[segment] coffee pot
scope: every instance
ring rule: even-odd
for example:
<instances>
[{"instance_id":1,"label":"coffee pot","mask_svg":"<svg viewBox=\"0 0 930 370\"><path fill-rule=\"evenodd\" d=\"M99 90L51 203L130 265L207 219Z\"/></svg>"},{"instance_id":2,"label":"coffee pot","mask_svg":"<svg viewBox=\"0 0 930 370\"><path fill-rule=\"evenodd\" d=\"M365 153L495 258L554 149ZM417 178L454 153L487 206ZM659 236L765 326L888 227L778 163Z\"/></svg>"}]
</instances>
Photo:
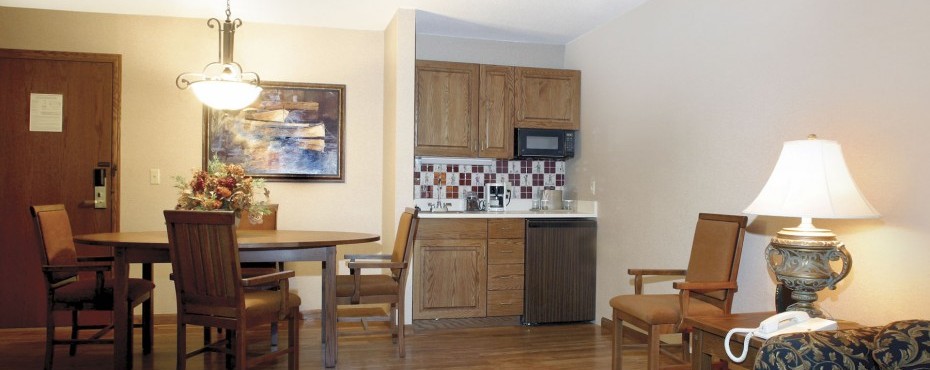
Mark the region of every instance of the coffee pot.
<instances>
[{"instance_id":1,"label":"coffee pot","mask_svg":"<svg viewBox=\"0 0 930 370\"><path fill-rule=\"evenodd\" d=\"M466 207L465 211L483 211L485 207L485 200L479 200L477 193L473 191L467 191L465 194L465 203Z\"/></svg>"},{"instance_id":2,"label":"coffee pot","mask_svg":"<svg viewBox=\"0 0 930 370\"><path fill-rule=\"evenodd\" d=\"M509 205L510 199L510 191L505 183L489 183L485 185L486 206L488 211L504 211L507 205Z\"/></svg>"}]
</instances>

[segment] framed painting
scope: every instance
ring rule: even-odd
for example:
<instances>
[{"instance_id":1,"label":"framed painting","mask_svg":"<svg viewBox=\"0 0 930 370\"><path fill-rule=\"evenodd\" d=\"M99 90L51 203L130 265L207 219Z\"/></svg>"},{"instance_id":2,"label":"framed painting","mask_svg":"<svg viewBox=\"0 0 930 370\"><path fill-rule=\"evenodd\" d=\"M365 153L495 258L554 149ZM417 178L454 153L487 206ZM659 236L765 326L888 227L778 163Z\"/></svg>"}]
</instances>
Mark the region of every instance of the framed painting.
<instances>
[{"instance_id":1,"label":"framed painting","mask_svg":"<svg viewBox=\"0 0 930 370\"><path fill-rule=\"evenodd\" d=\"M256 102L241 110L216 110L208 107L204 107L204 146L203 165L205 169L209 159L216 158L225 163L240 164L245 170L247 175L272 181L299 181L344 182L345 154L345 85L274 82L261 82L263 90Z\"/></svg>"}]
</instances>

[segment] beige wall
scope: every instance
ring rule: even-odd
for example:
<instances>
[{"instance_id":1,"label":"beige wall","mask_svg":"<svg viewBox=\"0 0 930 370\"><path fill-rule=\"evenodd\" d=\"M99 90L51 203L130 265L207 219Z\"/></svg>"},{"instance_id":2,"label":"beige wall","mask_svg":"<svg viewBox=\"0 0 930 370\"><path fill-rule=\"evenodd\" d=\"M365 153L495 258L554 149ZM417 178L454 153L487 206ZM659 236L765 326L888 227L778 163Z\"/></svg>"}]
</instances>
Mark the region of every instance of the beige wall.
<instances>
[{"instance_id":1,"label":"beige wall","mask_svg":"<svg viewBox=\"0 0 930 370\"><path fill-rule=\"evenodd\" d=\"M810 133L842 143L848 166L864 194L883 216L880 220L814 220L817 225L833 229L846 244L855 261L852 273L833 290L821 294L822 308L834 316L867 324L882 324L896 319L927 318L930 299L921 286L930 279L930 254L930 191L930 173L924 160L930 156L928 120L930 112L930 48L925 47L930 30L930 3L919 1L872 2L863 0L825 1L682 1L654 0L567 45L565 66L583 70L582 134L579 143L580 155L569 163L569 180L582 196L599 200L598 315L609 317L609 297L633 291L625 270L634 267L685 267L697 212L740 213L757 195L770 174L784 141L801 139ZM773 279L762 259L762 250L775 230L798 223L797 219L762 217L753 219L745 242L735 312L773 310ZM670 291L669 283L653 283L646 290L654 292ZM596 195L590 188L596 181Z\"/></svg>"},{"instance_id":2,"label":"beige wall","mask_svg":"<svg viewBox=\"0 0 930 370\"><path fill-rule=\"evenodd\" d=\"M161 210L173 207L176 195L171 177L177 175L188 177L192 168L200 167L202 146L201 106L190 92L178 90L173 83L180 72L198 71L217 58L217 33L206 26L206 20L112 15L0 8L0 48L13 48L121 54L123 66L121 144L122 168L122 231L164 230ZM246 14L238 14L245 22L236 35L236 60L248 71L255 71L266 81L346 84L346 162L345 183L269 183L273 202L282 203L279 228L345 230L380 234L382 222L383 148L384 32L341 30L251 23ZM319 263L295 263L288 266L299 273L291 283L305 299L302 309L319 308ZM175 312L173 285L166 277L171 265L156 266L157 313ZM371 253L381 251L381 244L340 247L339 252ZM160 168L162 177L161 185L148 185L149 168Z\"/></svg>"}]
</instances>

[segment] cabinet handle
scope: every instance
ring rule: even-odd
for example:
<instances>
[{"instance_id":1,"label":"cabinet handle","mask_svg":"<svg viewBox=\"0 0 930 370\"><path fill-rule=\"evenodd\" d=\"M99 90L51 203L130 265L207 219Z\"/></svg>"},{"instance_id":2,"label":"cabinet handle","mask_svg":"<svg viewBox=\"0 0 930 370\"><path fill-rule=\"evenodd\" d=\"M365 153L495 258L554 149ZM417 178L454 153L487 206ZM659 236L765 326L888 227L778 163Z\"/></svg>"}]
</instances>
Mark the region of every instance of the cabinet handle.
<instances>
[{"instance_id":1,"label":"cabinet handle","mask_svg":"<svg viewBox=\"0 0 930 370\"><path fill-rule=\"evenodd\" d=\"M499 305L511 305L514 303L510 302L503 302L499 303Z\"/></svg>"},{"instance_id":2,"label":"cabinet handle","mask_svg":"<svg viewBox=\"0 0 930 370\"><path fill-rule=\"evenodd\" d=\"M513 253L513 251L511 250L500 250L499 253Z\"/></svg>"}]
</instances>

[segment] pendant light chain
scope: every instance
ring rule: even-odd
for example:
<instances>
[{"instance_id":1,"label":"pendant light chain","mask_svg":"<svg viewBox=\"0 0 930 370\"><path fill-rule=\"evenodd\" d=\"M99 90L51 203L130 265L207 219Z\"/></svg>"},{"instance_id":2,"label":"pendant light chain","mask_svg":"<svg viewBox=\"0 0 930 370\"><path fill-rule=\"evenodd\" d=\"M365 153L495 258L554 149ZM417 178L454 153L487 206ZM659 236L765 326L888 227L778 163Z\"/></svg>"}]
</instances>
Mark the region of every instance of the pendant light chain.
<instances>
[{"instance_id":1,"label":"pendant light chain","mask_svg":"<svg viewBox=\"0 0 930 370\"><path fill-rule=\"evenodd\" d=\"M230 21L231 14L230 5L230 0L227 0L227 7L225 12L226 16L226 21Z\"/></svg>"}]
</instances>

